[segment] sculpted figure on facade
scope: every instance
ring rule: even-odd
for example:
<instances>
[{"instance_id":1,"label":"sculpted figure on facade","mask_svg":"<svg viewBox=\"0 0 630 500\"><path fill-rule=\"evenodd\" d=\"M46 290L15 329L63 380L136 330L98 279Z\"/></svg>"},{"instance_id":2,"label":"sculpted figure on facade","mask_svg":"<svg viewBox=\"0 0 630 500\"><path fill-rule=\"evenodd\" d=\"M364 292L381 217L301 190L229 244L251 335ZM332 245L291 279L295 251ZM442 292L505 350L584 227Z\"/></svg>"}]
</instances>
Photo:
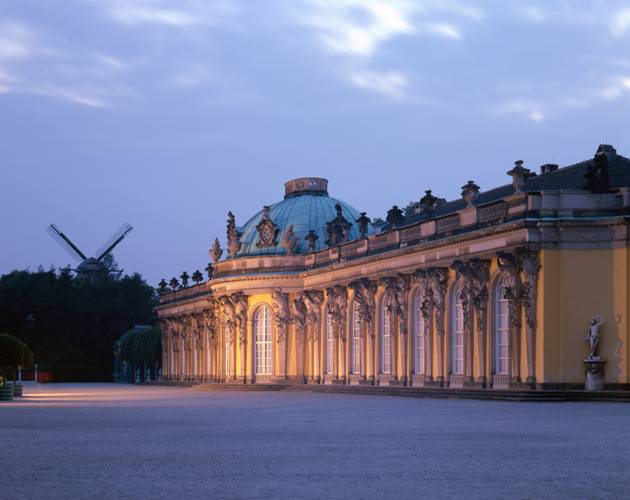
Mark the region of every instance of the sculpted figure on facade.
<instances>
[{"instance_id":1,"label":"sculpted figure on facade","mask_svg":"<svg viewBox=\"0 0 630 500\"><path fill-rule=\"evenodd\" d=\"M240 291L230 296L234 305L234 310L237 330L238 332L239 345L244 345L247 340L247 317L248 299L246 295Z\"/></svg>"},{"instance_id":2,"label":"sculpted figure on facade","mask_svg":"<svg viewBox=\"0 0 630 500\"><path fill-rule=\"evenodd\" d=\"M256 228L260 237L255 245L260 248L272 247L278 244L276 240L279 229L275 223L271 219L269 214L270 210L270 206L264 206L262 219Z\"/></svg>"},{"instance_id":3,"label":"sculpted figure on facade","mask_svg":"<svg viewBox=\"0 0 630 500\"><path fill-rule=\"evenodd\" d=\"M210 249L209 254L213 263L216 264L220 259L223 254L223 251L220 245L218 238L215 238L214 242L211 248Z\"/></svg>"},{"instance_id":4,"label":"sculpted figure on facade","mask_svg":"<svg viewBox=\"0 0 630 500\"><path fill-rule=\"evenodd\" d=\"M407 277L403 275L398 275L394 277L383 277L378 281L384 288L384 298L387 316L391 326L390 330L393 335L396 331L395 326L397 319L399 325L401 334L407 334L407 295L409 287L409 281Z\"/></svg>"},{"instance_id":5,"label":"sculpted figure on facade","mask_svg":"<svg viewBox=\"0 0 630 500\"><path fill-rule=\"evenodd\" d=\"M418 300L420 305L420 310L423 320L423 330L424 335L429 335L430 331L430 317L433 306L433 295L428 270L420 269L415 272L413 277L414 281L417 285Z\"/></svg>"},{"instance_id":6,"label":"sculpted figure on facade","mask_svg":"<svg viewBox=\"0 0 630 500\"><path fill-rule=\"evenodd\" d=\"M376 308L376 302L375 298L378 286L377 283L367 278L362 278L349 284L350 288L354 290L355 294L355 301L357 305L359 319L362 324L366 325L371 336L374 336L373 321L374 315Z\"/></svg>"},{"instance_id":7,"label":"sculpted figure on facade","mask_svg":"<svg viewBox=\"0 0 630 500\"><path fill-rule=\"evenodd\" d=\"M327 312L330 316L332 324L335 328L336 334L343 341L345 341L345 332L343 327L345 323L347 304L347 292L346 287L337 285L326 290L327 299Z\"/></svg>"},{"instance_id":8,"label":"sculpted figure on facade","mask_svg":"<svg viewBox=\"0 0 630 500\"><path fill-rule=\"evenodd\" d=\"M240 239L241 235L237 229L236 225L235 218L232 212L228 212L227 229L228 251L229 257L234 258L237 254L241 247Z\"/></svg>"},{"instance_id":9,"label":"sculpted figure on facade","mask_svg":"<svg viewBox=\"0 0 630 500\"><path fill-rule=\"evenodd\" d=\"M273 291L272 295L273 303L272 302L274 313L274 320L276 324L277 334L277 341L281 342L286 339L287 327L291 320L291 315L289 307L289 303L288 294L278 289Z\"/></svg>"},{"instance_id":10,"label":"sculpted figure on facade","mask_svg":"<svg viewBox=\"0 0 630 500\"><path fill-rule=\"evenodd\" d=\"M306 322L309 327L308 329L310 332L309 337L316 334L314 333L319 330L319 326L321 319L321 309L324 299L324 293L319 290L306 290L301 293L302 300L306 308Z\"/></svg>"},{"instance_id":11,"label":"sculpted figure on facade","mask_svg":"<svg viewBox=\"0 0 630 500\"><path fill-rule=\"evenodd\" d=\"M209 301L209 305L204 309L202 318L203 324L208 336L208 340L211 346L215 346L217 343L218 319L217 309L218 305L215 299L211 298Z\"/></svg>"},{"instance_id":12,"label":"sculpted figure on facade","mask_svg":"<svg viewBox=\"0 0 630 500\"><path fill-rule=\"evenodd\" d=\"M235 305L231 297L227 295L224 295L219 298L222 310L225 329L226 339L229 344L233 343L235 330L237 326L236 317L236 312Z\"/></svg>"},{"instance_id":13,"label":"sculpted figure on facade","mask_svg":"<svg viewBox=\"0 0 630 500\"><path fill-rule=\"evenodd\" d=\"M538 277L541 266L539 256L537 251L522 248L518 248L517 252L523 275L523 279L521 295L525 313L526 325L527 370L527 383L534 384L535 378L536 331L537 323L536 317L537 311L537 289Z\"/></svg>"},{"instance_id":14,"label":"sculpted figure on facade","mask_svg":"<svg viewBox=\"0 0 630 500\"><path fill-rule=\"evenodd\" d=\"M446 296L446 292L448 284L449 273L447 268L431 268L426 271L431 295L431 300L435 313L435 319L436 333L440 338L444 335L445 329L445 323L444 319L445 315Z\"/></svg>"},{"instance_id":15,"label":"sculpted figure on facade","mask_svg":"<svg viewBox=\"0 0 630 500\"><path fill-rule=\"evenodd\" d=\"M298 294L290 303L291 313L291 320L295 326L297 344L302 345L304 339L307 319L307 309L302 294Z\"/></svg>"},{"instance_id":16,"label":"sculpted figure on facade","mask_svg":"<svg viewBox=\"0 0 630 500\"><path fill-rule=\"evenodd\" d=\"M290 225L285 232L282 239L282 245L285 249L288 255L291 255L299 252L299 242L297 237L294 231L293 225Z\"/></svg>"}]
</instances>

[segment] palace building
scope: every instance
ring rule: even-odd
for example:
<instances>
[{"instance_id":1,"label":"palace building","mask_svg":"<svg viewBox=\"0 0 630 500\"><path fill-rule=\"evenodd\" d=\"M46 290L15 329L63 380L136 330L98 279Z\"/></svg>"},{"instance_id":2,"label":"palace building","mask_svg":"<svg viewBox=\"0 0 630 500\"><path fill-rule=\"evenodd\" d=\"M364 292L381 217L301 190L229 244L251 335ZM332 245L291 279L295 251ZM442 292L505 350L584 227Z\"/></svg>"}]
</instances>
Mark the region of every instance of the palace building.
<instances>
[{"instance_id":1,"label":"palace building","mask_svg":"<svg viewBox=\"0 0 630 500\"><path fill-rule=\"evenodd\" d=\"M161 283L158 315L163 334L163 379L173 381L254 384L336 384L423 387L507 389L584 388L587 369L599 373L608 389L630 389L629 327L630 301L630 160L618 154L612 146L600 145L592 159L561 168L549 163L534 172L517 160L505 184L483 192L472 180L463 185L460 199L445 201L428 192L404 211L395 206L388 213L386 223L373 225L367 215L330 195L326 178L300 178L286 182L284 200L266 205L240 228L229 212L225 251L217 239L211 249L207 280L198 272L173 280ZM597 325L598 342L584 342L592 325Z\"/></svg>"}]
</instances>

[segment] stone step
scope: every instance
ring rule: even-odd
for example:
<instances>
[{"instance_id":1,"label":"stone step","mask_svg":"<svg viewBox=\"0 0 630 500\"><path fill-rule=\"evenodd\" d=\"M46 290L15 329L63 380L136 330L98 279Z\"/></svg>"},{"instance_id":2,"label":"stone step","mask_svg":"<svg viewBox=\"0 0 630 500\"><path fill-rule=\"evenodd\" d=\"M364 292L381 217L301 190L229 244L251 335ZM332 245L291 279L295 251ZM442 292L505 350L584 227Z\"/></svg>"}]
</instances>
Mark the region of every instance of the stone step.
<instances>
[{"instance_id":1,"label":"stone step","mask_svg":"<svg viewBox=\"0 0 630 500\"><path fill-rule=\"evenodd\" d=\"M630 402L630 391L611 391L591 392L575 390L512 390L477 389L421 388L380 386L330 385L264 384L199 383L192 385L193 389L203 391L251 391L255 392L266 391L314 392L365 395L381 395L405 397L414 397L470 399L512 401L551 402L586 401L603 401Z\"/></svg>"}]
</instances>

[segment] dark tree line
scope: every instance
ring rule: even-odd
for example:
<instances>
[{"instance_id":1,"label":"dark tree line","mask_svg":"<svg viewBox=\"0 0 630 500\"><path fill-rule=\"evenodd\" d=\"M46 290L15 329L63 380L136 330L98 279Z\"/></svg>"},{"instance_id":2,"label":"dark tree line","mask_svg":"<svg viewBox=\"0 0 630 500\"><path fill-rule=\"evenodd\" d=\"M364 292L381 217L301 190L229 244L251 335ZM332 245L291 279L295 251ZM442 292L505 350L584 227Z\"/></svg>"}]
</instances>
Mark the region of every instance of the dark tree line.
<instances>
[{"instance_id":1,"label":"dark tree line","mask_svg":"<svg viewBox=\"0 0 630 500\"><path fill-rule=\"evenodd\" d=\"M41 267L38 271L14 271L0 277L0 331L16 336L30 347L41 372L49 372L54 380L110 380L113 367L114 342L125 332L137 325L154 325L156 320L153 308L156 304L156 292L137 274L116 279L92 281L75 278L69 269L44 271Z\"/></svg>"}]
</instances>

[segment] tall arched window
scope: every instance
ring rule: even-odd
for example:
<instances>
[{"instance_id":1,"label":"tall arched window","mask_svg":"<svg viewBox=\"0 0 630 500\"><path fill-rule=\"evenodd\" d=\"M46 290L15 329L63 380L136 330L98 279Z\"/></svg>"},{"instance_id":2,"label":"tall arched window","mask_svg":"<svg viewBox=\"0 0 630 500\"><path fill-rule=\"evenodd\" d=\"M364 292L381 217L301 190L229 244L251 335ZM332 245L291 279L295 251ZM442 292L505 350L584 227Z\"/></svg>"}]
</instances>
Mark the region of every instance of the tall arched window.
<instances>
[{"instance_id":1,"label":"tall arched window","mask_svg":"<svg viewBox=\"0 0 630 500\"><path fill-rule=\"evenodd\" d=\"M232 371L232 351L231 332L229 332L226 318L224 318L223 325L224 350L225 362L225 372L226 376L231 375Z\"/></svg>"},{"instance_id":2,"label":"tall arched window","mask_svg":"<svg viewBox=\"0 0 630 500\"><path fill-rule=\"evenodd\" d=\"M461 283L457 283L453 289L451 297L450 345L451 357L451 373L459 375L464 374L464 337L465 333L464 324L464 312L462 302L460 297Z\"/></svg>"},{"instance_id":3,"label":"tall arched window","mask_svg":"<svg viewBox=\"0 0 630 500\"><path fill-rule=\"evenodd\" d=\"M256 310L253 319L253 328L255 340L255 375L271 375L272 371L272 314L271 310L268 306L264 305Z\"/></svg>"},{"instance_id":4,"label":"tall arched window","mask_svg":"<svg viewBox=\"0 0 630 500\"><path fill-rule=\"evenodd\" d=\"M508 299L505 297L507 289L503 279L499 279L495 288L494 295L495 300L494 309L494 342L495 364L495 372L498 374L509 374L510 370L510 338L509 315Z\"/></svg>"},{"instance_id":5,"label":"tall arched window","mask_svg":"<svg viewBox=\"0 0 630 500\"><path fill-rule=\"evenodd\" d=\"M422 313L422 303L420 295L416 293L414 304L414 321L413 325L414 329L414 372L417 374L425 374L425 330L424 317Z\"/></svg>"},{"instance_id":6,"label":"tall arched window","mask_svg":"<svg viewBox=\"0 0 630 500\"><path fill-rule=\"evenodd\" d=\"M355 302L352 309L352 321L351 325L352 329L351 356L351 364L350 366L352 374L360 374L361 368L361 323L360 321L358 304Z\"/></svg>"},{"instance_id":7,"label":"tall arched window","mask_svg":"<svg viewBox=\"0 0 630 500\"><path fill-rule=\"evenodd\" d=\"M390 323L388 318L386 297L384 297L381 303L380 320L381 318L380 333L380 366L382 374L391 374L391 350L390 339L391 335L390 328Z\"/></svg>"},{"instance_id":8,"label":"tall arched window","mask_svg":"<svg viewBox=\"0 0 630 500\"><path fill-rule=\"evenodd\" d=\"M332 321L332 316L329 314L327 314L326 329L326 350L325 369L325 373L330 376L333 372L334 341L334 333Z\"/></svg>"}]
</instances>

